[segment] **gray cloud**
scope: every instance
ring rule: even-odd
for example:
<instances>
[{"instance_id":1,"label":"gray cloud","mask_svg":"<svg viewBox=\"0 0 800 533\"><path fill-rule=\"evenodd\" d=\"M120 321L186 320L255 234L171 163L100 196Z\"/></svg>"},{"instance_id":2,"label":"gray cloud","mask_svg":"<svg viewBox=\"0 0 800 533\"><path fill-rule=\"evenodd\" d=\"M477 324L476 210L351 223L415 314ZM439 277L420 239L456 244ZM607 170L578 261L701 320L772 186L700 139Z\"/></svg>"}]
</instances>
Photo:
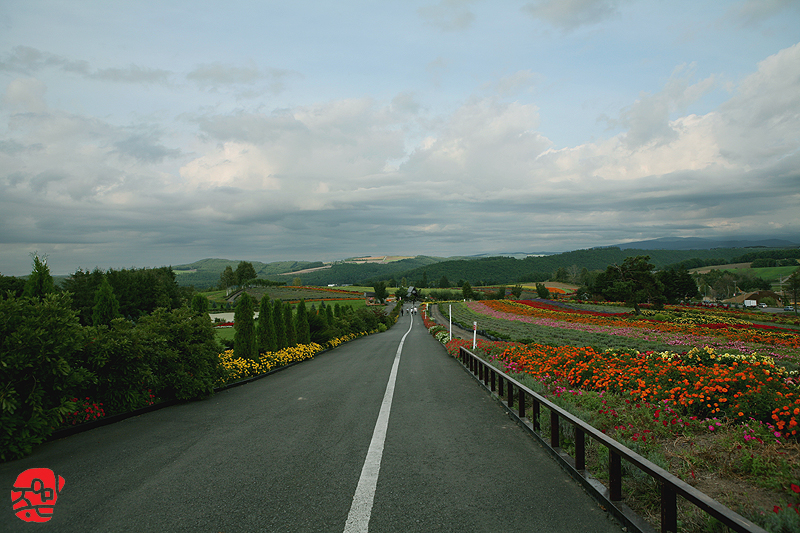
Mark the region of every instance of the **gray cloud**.
<instances>
[{"instance_id":1,"label":"gray cloud","mask_svg":"<svg viewBox=\"0 0 800 533\"><path fill-rule=\"evenodd\" d=\"M418 8L418 14L424 20L438 28L445 31L461 31L470 27L475 19L475 15L466 7L476 0L441 0L437 5L425 6Z\"/></svg>"},{"instance_id":2,"label":"gray cloud","mask_svg":"<svg viewBox=\"0 0 800 533\"><path fill-rule=\"evenodd\" d=\"M136 134L122 140L116 141L114 145L118 153L131 157L146 163L160 163L166 158L174 158L181 155L181 150L167 148L161 144L154 142L153 135Z\"/></svg>"},{"instance_id":3,"label":"gray cloud","mask_svg":"<svg viewBox=\"0 0 800 533\"><path fill-rule=\"evenodd\" d=\"M628 0L537 0L524 5L522 11L535 18L543 20L564 31L571 31L581 26L597 24L615 16L619 15L619 6Z\"/></svg>"},{"instance_id":4,"label":"gray cloud","mask_svg":"<svg viewBox=\"0 0 800 533\"><path fill-rule=\"evenodd\" d=\"M728 17L739 22L740 27L750 27L757 26L764 21L787 11L793 10L797 11L799 6L797 2L793 0L745 0L736 3L729 8Z\"/></svg>"},{"instance_id":5,"label":"gray cloud","mask_svg":"<svg viewBox=\"0 0 800 533\"><path fill-rule=\"evenodd\" d=\"M125 83L167 84L172 74L168 71L132 65L122 68L116 67L100 69L93 69L87 61L81 60L72 60L68 58L26 46L16 46L4 58L0 59L0 71L5 71L30 75L45 69L54 68L70 74L75 74L88 79Z\"/></svg>"}]
</instances>

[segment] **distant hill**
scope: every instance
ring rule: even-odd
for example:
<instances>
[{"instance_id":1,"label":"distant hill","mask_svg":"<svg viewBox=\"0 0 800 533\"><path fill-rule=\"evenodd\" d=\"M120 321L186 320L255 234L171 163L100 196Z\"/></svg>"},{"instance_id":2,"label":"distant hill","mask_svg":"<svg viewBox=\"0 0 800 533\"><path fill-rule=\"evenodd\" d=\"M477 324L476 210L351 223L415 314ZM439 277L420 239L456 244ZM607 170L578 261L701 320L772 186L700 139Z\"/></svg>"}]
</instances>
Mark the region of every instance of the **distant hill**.
<instances>
[{"instance_id":1,"label":"distant hill","mask_svg":"<svg viewBox=\"0 0 800 533\"><path fill-rule=\"evenodd\" d=\"M604 270L608 265L621 263L628 256L648 255L657 268L669 267L691 260L697 260L686 267L727 263L732 260L751 261L762 252L778 249L796 249L800 246L791 241L779 239L725 241L742 246L714 247L724 241L687 238L683 239L657 239L639 242L639 247L632 247L635 243L612 247L602 247L551 254L538 254L512 253L495 256L444 257L420 256L385 262L374 260L363 262L363 258L324 264L319 261L285 261L266 263L251 261L259 278L291 283L298 276L304 285L346 285L351 284L371 286L378 281L407 279L410 284L418 284L425 274L429 285L436 285L444 275L452 285L462 279L473 285L544 281L550 279L559 268L570 269ZM179 286L194 285L197 289L217 286L222 271L228 266L235 269L240 261L236 260L208 258L193 263L173 266ZM315 269L311 271L299 272L305 269Z\"/></svg>"},{"instance_id":2,"label":"distant hill","mask_svg":"<svg viewBox=\"0 0 800 533\"><path fill-rule=\"evenodd\" d=\"M349 261L337 262L326 268L309 272L298 272L307 268L319 268L322 262L298 261L286 261L267 263L251 261L258 277L291 284L295 276L299 277L304 285L322 285L335 284L340 285L357 284L365 279L377 276L391 278L395 272L409 270L439 262L446 259L427 256L418 256L384 263L376 262L362 262L358 263ZM177 276L177 283L181 286L193 286L198 289L216 286L219 282L221 274L228 265L235 270L241 260L217 259L208 258L187 264L172 266Z\"/></svg>"},{"instance_id":3,"label":"distant hill","mask_svg":"<svg viewBox=\"0 0 800 533\"><path fill-rule=\"evenodd\" d=\"M172 267L177 276L177 283L181 286L188 286L192 285L198 288L205 288L214 286L219 283L221 273L229 266L235 270L241 261L215 258L207 258L189 264L177 265ZM279 274L291 272L312 266L318 266L320 262L300 261L285 261L266 263L255 261L248 261L253 265L258 277L272 279ZM286 277L279 281L287 281Z\"/></svg>"},{"instance_id":4,"label":"distant hill","mask_svg":"<svg viewBox=\"0 0 800 533\"><path fill-rule=\"evenodd\" d=\"M559 268L579 271L585 268L590 271L603 270L609 265L622 263L626 257L641 256L650 256L650 261L658 268L670 267L691 259L698 259L708 265L717 261L721 264L766 249L762 248L728 248L679 250L657 249L623 249L616 247L608 247L573 251L563 253L537 257L530 256L524 259L516 259L512 257L491 257L467 260L449 260L394 274L395 278L406 277L411 285L419 282L425 274L429 285L437 285L443 275L452 285L463 279L473 285L485 284L490 285L524 282L538 282L550 279ZM363 285L372 285L376 282L387 278L372 278L364 281Z\"/></svg>"},{"instance_id":5,"label":"distant hill","mask_svg":"<svg viewBox=\"0 0 800 533\"><path fill-rule=\"evenodd\" d=\"M760 239L756 238L732 240L727 240L696 238L678 238L667 237L655 239L612 245L623 250L632 248L642 250L705 250L717 248L787 248L800 247L800 238L792 240L769 238Z\"/></svg>"}]
</instances>

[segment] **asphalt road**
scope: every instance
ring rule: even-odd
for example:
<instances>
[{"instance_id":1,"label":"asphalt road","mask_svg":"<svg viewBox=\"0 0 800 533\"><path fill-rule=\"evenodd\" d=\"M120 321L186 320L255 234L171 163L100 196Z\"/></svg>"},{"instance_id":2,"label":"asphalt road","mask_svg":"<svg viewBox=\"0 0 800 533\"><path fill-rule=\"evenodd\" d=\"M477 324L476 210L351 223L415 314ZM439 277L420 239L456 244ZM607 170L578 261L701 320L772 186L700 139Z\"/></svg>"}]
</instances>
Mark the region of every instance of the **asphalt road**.
<instances>
[{"instance_id":1,"label":"asphalt road","mask_svg":"<svg viewBox=\"0 0 800 533\"><path fill-rule=\"evenodd\" d=\"M379 416L394 361L400 356L368 526L372 532L621 532L621 526L560 469L528 434L514 424L501 408L426 331L419 316L405 315L387 332L358 339L314 359L249 384L224 391L207 400L170 407L42 445L28 458L0 465L0 483L10 491L18 474L31 467L49 468L66 480L51 520L43 524L24 523L13 514L9 499L0 517L0 531L117 532L208 531L343 532Z\"/></svg>"}]
</instances>

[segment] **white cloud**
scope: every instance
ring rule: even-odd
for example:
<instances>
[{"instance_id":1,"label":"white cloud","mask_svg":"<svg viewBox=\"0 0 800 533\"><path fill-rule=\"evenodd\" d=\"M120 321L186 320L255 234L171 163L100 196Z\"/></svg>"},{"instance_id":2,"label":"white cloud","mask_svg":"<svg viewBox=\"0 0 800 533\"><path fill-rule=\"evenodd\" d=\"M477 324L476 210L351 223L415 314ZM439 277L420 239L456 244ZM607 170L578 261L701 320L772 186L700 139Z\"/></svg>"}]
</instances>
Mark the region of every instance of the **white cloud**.
<instances>
[{"instance_id":1,"label":"white cloud","mask_svg":"<svg viewBox=\"0 0 800 533\"><path fill-rule=\"evenodd\" d=\"M717 133L722 151L729 158L748 165L762 164L766 161L771 161L797 151L800 146L800 42L771 56L760 62L757 71L747 77L741 82L732 98L720 107Z\"/></svg>"},{"instance_id":2,"label":"white cloud","mask_svg":"<svg viewBox=\"0 0 800 533\"><path fill-rule=\"evenodd\" d=\"M37 79L33 78L15 79L9 84L3 97L3 104L13 110L39 113L45 111L47 107L44 96L46 91L46 87L44 83Z\"/></svg>"}]
</instances>

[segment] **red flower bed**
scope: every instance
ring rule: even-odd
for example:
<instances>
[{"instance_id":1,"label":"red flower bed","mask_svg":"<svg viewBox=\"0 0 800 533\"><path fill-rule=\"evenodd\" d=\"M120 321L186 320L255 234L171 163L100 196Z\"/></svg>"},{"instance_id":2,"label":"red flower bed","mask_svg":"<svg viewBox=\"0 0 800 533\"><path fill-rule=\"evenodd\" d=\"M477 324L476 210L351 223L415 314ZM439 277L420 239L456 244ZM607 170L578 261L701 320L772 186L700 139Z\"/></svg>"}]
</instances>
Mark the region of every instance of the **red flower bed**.
<instances>
[{"instance_id":1,"label":"red flower bed","mask_svg":"<svg viewBox=\"0 0 800 533\"><path fill-rule=\"evenodd\" d=\"M627 313L611 313L594 311L577 309L572 308L552 303L547 303L538 301L526 300L517 300L514 302L535 308L561 312L605 317L610 316L621 316Z\"/></svg>"}]
</instances>

